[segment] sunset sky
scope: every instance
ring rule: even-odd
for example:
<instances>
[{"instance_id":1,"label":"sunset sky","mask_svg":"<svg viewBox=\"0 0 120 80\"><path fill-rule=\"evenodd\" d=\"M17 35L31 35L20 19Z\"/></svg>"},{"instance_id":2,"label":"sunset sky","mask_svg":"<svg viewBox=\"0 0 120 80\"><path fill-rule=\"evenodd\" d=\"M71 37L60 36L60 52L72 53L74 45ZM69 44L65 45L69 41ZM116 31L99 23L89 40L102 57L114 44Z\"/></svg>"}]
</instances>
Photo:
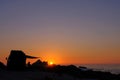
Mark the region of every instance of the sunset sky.
<instances>
[{"instance_id":1,"label":"sunset sky","mask_svg":"<svg viewBox=\"0 0 120 80\"><path fill-rule=\"evenodd\" d=\"M0 0L0 61L6 63L5 57L6 58L9 54L11 49L12 50L21 50L25 52L26 54L35 56L40 57L41 60L46 61L52 61L57 64L114 64L120 64L120 0ZM27 60L32 62L34 62L31 60Z\"/></svg>"}]
</instances>

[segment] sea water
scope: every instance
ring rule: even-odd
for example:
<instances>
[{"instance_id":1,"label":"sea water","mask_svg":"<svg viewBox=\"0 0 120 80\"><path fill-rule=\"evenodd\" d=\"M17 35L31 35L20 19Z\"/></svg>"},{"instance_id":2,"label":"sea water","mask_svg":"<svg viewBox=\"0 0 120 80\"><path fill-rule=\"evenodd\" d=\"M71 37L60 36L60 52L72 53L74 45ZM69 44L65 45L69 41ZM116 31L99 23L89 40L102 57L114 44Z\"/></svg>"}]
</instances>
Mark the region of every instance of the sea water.
<instances>
[{"instance_id":1,"label":"sea water","mask_svg":"<svg viewBox=\"0 0 120 80\"><path fill-rule=\"evenodd\" d=\"M120 64L81 64L76 66L83 66L89 68L87 69L91 69L97 71L101 71L110 72L116 74L120 74Z\"/></svg>"}]
</instances>

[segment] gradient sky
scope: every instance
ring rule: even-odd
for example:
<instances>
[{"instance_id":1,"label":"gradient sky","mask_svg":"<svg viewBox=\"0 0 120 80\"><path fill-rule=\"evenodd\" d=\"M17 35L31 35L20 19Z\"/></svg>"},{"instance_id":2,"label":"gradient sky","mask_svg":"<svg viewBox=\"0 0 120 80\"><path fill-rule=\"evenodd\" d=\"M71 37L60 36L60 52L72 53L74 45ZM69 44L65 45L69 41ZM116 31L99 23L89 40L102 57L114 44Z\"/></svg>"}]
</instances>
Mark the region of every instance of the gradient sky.
<instances>
[{"instance_id":1,"label":"gradient sky","mask_svg":"<svg viewBox=\"0 0 120 80\"><path fill-rule=\"evenodd\" d=\"M57 64L95 64L95 63L99 64L106 63L104 64L120 63L120 0L0 0L0 61L6 63L5 57L9 56L10 50L22 50L27 54L36 56L40 57L41 60L48 61L52 61Z\"/></svg>"}]
</instances>

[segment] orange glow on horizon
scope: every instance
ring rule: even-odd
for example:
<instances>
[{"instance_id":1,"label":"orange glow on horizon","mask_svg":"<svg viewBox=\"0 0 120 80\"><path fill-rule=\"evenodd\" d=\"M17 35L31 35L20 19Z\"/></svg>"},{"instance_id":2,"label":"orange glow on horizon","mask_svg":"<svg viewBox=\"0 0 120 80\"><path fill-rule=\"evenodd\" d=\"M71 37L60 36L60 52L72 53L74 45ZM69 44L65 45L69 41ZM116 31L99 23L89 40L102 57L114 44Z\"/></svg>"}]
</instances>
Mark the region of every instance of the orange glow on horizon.
<instances>
[{"instance_id":1,"label":"orange glow on horizon","mask_svg":"<svg viewBox=\"0 0 120 80\"><path fill-rule=\"evenodd\" d=\"M79 64L120 64L119 62L120 60L119 56L116 54L112 55L112 51L110 55L109 53L109 57L108 54L104 54L104 56L100 55L102 56L99 56L95 54L91 53L93 52L86 52L86 53L87 54L83 54L85 52L81 52L81 54L71 54L73 53L69 51L63 52L55 48L56 49L47 48L49 49L44 49L40 51L38 50L35 51L23 50L27 55L30 55L35 56L40 58L34 59L27 59L26 63L30 62L31 64L35 62L39 59L42 61L44 61L48 62L48 65L52 65L54 64L58 65L61 64L59 65ZM5 65L7 62L7 60L5 60L5 57L8 57L10 52L9 51L5 51L7 52L3 52L7 54L1 54L0 59L0 61L4 63ZM89 53L93 54L92 56L88 55L85 55L88 54Z\"/></svg>"}]
</instances>

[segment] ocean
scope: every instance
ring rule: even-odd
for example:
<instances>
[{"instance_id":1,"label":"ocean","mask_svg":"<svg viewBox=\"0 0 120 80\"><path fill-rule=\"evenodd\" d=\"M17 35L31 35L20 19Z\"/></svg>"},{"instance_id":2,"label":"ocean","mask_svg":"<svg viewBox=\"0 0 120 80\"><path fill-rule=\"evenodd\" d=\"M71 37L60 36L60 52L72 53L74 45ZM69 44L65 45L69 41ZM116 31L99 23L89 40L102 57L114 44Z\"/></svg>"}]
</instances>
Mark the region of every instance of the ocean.
<instances>
[{"instance_id":1,"label":"ocean","mask_svg":"<svg viewBox=\"0 0 120 80\"><path fill-rule=\"evenodd\" d=\"M105 71L110 72L114 74L120 74L120 64L81 64L79 65L75 65L78 66L82 66L86 67L90 69L92 69L96 71Z\"/></svg>"}]
</instances>

